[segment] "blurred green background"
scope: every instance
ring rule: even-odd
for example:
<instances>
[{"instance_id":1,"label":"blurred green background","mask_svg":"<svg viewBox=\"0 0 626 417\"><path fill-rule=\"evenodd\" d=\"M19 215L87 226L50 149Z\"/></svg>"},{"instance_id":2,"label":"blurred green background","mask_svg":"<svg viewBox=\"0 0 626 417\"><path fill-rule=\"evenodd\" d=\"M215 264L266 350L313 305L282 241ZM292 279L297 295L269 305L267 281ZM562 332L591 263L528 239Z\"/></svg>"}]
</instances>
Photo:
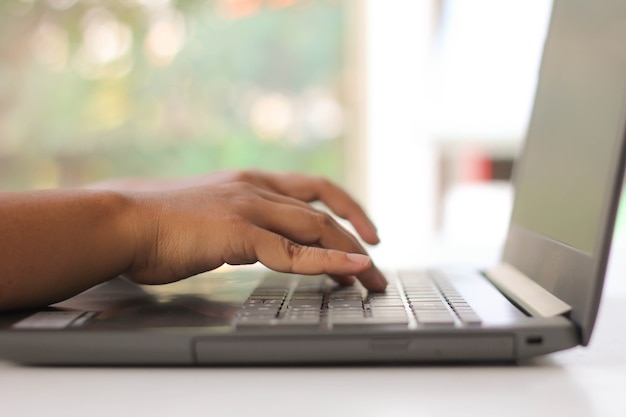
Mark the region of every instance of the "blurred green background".
<instances>
[{"instance_id":1,"label":"blurred green background","mask_svg":"<svg viewBox=\"0 0 626 417\"><path fill-rule=\"evenodd\" d=\"M337 0L3 0L0 4L0 190L71 186L113 177L134 176L181 176L225 168L261 168L303 171L327 176L341 183L346 125L345 72L346 5Z\"/></svg>"}]
</instances>

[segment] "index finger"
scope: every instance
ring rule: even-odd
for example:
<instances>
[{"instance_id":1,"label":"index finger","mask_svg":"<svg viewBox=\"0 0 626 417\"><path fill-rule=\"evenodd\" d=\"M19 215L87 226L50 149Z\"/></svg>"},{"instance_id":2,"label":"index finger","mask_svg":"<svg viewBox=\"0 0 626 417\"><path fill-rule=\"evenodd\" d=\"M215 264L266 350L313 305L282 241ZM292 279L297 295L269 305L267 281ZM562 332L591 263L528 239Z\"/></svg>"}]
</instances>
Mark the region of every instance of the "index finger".
<instances>
[{"instance_id":1,"label":"index finger","mask_svg":"<svg viewBox=\"0 0 626 417\"><path fill-rule=\"evenodd\" d=\"M257 259L263 264L271 269L281 272L295 273L309 275L313 275L325 273L334 276L341 276L345 277L356 276L366 289L373 291L384 291L387 285L387 281L377 268L373 265L369 256L359 253L351 253L339 250L299 244L283 236L255 226L249 233L252 243L250 247L251 252L250 257ZM352 280L341 281L347 283Z\"/></svg>"}]
</instances>

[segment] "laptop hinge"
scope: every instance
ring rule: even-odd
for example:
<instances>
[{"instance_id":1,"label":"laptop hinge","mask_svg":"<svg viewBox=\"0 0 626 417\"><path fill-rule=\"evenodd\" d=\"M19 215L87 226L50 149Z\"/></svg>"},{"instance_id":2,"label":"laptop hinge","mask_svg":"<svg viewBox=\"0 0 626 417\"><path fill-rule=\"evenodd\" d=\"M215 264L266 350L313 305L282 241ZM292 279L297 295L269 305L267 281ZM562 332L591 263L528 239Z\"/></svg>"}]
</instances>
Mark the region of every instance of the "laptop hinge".
<instances>
[{"instance_id":1,"label":"laptop hinge","mask_svg":"<svg viewBox=\"0 0 626 417\"><path fill-rule=\"evenodd\" d=\"M564 314L572 310L571 306L561 300L545 289L511 265L506 263L503 263L486 272L486 274L490 281L502 292L521 307L534 316L545 317L552 317Z\"/></svg>"}]
</instances>

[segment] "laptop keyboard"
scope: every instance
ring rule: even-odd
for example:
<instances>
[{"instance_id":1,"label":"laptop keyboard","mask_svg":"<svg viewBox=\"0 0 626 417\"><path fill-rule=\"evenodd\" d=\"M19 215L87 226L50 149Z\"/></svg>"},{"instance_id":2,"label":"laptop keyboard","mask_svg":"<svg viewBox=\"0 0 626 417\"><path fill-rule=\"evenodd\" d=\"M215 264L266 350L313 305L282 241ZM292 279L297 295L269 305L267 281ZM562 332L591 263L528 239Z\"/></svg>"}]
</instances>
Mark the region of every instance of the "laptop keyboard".
<instances>
[{"instance_id":1,"label":"laptop keyboard","mask_svg":"<svg viewBox=\"0 0 626 417\"><path fill-rule=\"evenodd\" d=\"M340 287L325 277L277 276L268 276L253 292L245 302L235 320L236 328L283 327L312 328L331 328L354 327L373 325L389 325L406 327L433 326L475 326L481 324L481 319L471 307L443 276L420 271L399 272L397 282L390 282L385 293L369 293L362 286Z\"/></svg>"},{"instance_id":2,"label":"laptop keyboard","mask_svg":"<svg viewBox=\"0 0 626 417\"><path fill-rule=\"evenodd\" d=\"M453 324L456 319L460 320L463 324L472 325L477 325L481 323L481 319L456 289L441 275L433 277L414 272L404 273L400 276L407 298L414 314L419 323L431 324Z\"/></svg>"}]
</instances>

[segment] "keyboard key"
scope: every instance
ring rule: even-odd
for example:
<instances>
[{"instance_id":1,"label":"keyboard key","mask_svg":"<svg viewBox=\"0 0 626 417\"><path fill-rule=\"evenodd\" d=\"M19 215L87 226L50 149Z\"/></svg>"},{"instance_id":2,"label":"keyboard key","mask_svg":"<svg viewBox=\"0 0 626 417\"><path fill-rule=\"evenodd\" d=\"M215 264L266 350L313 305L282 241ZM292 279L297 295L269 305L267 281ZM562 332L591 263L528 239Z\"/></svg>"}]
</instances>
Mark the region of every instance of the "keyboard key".
<instances>
[{"instance_id":1,"label":"keyboard key","mask_svg":"<svg viewBox=\"0 0 626 417\"><path fill-rule=\"evenodd\" d=\"M328 303L328 309L341 309L356 308L362 310L363 308L363 301L359 299L360 300L330 300Z\"/></svg>"},{"instance_id":2,"label":"keyboard key","mask_svg":"<svg viewBox=\"0 0 626 417\"><path fill-rule=\"evenodd\" d=\"M235 324L237 328L252 327L263 327L272 326L277 323L277 319L273 318L270 319L261 317L250 317L242 316L237 318Z\"/></svg>"},{"instance_id":3,"label":"keyboard key","mask_svg":"<svg viewBox=\"0 0 626 417\"><path fill-rule=\"evenodd\" d=\"M322 304L322 300L313 300L291 299L288 304L289 309L290 308L315 308L320 309Z\"/></svg>"},{"instance_id":4,"label":"keyboard key","mask_svg":"<svg viewBox=\"0 0 626 417\"><path fill-rule=\"evenodd\" d=\"M454 317L448 312L442 312L420 311L414 311L417 320L419 324L426 325L454 325L455 323Z\"/></svg>"}]
</instances>

